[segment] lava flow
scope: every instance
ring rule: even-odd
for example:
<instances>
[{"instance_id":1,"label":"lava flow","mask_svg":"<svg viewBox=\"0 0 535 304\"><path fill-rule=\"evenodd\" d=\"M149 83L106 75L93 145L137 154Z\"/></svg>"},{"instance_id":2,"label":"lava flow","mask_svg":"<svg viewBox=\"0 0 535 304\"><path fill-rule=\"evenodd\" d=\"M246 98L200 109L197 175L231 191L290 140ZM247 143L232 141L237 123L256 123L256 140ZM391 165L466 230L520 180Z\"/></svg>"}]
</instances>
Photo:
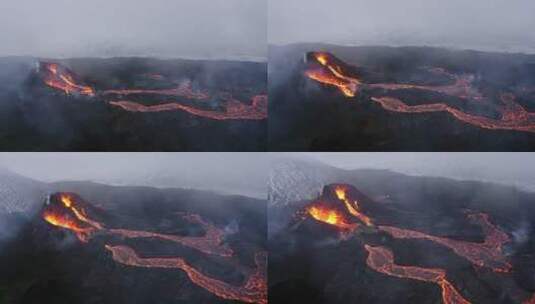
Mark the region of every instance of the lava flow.
<instances>
[{"instance_id":1,"label":"lava flow","mask_svg":"<svg viewBox=\"0 0 535 304\"><path fill-rule=\"evenodd\" d=\"M103 224L95 220L91 219L85 207L86 203L74 194L66 193L59 193L50 196L42 212L43 219L52 225L70 230L84 243L89 241L94 232L99 231L101 235L115 235L124 238L147 238L164 240L174 242L197 250L208 255L217 255L226 258L231 258L234 254L233 250L224 243L224 231L219 229L196 214L179 214L188 222L200 225L205 232L203 236L196 237L172 235L146 231L110 228L105 228ZM255 259L257 266L256 270L250 272L248 278L242 286L234 286L217 279L207 276L189 264L182 257L162 258L140 258L132 248L120 245L112 246L107 244L105 248L112 252L114 261L127 265L143 267L170 268L176 268L184 270L192 282L221 298L241 301L251 303L267 303L266 261L267 255L263 252L257 253Z\"/></svg>"},{"instance_id":2,"label":"lava flow","mask_svg":"<svg viewBox=\"0 0 535 304\"><path fill-rule=\"evenodd\" d=\"M344 186L340 185L339 185L335 187L335 193L338 199L345 203L346 208L350 214L356 217L361 221L368 226L373 226L373 224L370 218L361 212L359 210L359 205L357 200L353 200L351 203L351 201L348 197L348 188Z\"/></svg>"},{"instance_id":3,"label":"lava flow","mask_svg":"<svg viewBox=\"0 0 535 304\"><path fill-rule=\"evenodd\" d=\"M144 89L140 88L132 89L117 89L105 90L98 92L98 95L107 99L106 102L111 105L130 112L149 112L184 111L193 115L215 120L263 120L267 118L268 112L268 100L267 95L262 94L252 96L249 103L240 101L225 93L217 94L220 106L224 110L213 110L189 105L173 100L151 105L147 105L131 100L119 99L123 96L136 95L150 95L178 97L198 101L209 101L212 97L208 92L199 90L193 90L192 85L190 81L182 81L177 87L168 89ZM96 96L97 94L93 88L76 82L74 73L67 68L56 63L49 63L41 62L40 67L42 78L46 85L54 89L60 90L68 94L76 93L81 95ZM156 81L163 79L162 75L156 75L159 76L150 78Z\"/></svg>"},{"instance_id":4,"label":"lava flow","mask_svg":"<svg viewBox=\"0 0 535 304\"><path fill-rule=\"evenodd\" d=\"M310 78L321 83L338 87L345 96L350 97L354 97L358 89L360 82L357 78L346 75L347 74L339 64L337 64L338 59L336 59L332 54L321 52L311 52L306 55L306 61L311 60L319 65L319 67L313 68L305 71L305 75Z\"/></svg>"},{"instance_id":5,"label":"lava flow","mask_svg":"<svg viewBox=\"0 0 535 304\"><path fill-rule=\"evenodd\" d=\"M71 94L75 93L83 95L94 96L95 92L91 87L86 85L80 84L75 81L75 77L74 73L67 68L55 63L40 62L40 68L43 72L44 82L50 87L61 90L67 94Z\"/></svg>"},{"instance_id":6,"label":"lava flow","mask_svg":"<svg viewBox=\"0 0 535 304\"><path fill-rule=\"evenodd\" d=\"M535 132L535 113L526 111L522 106L515 101L515 96L509 93L501 94L502 107L499 109L501 113L501 118L496 119L469 114L448 105L441 103L434 103L419 105L407 105L398 98L390 97L372 97L371 99L379 104L385 109L390 111L406 113L446 112L452 115L457 119L464 122L484 129L501 130L509 130L531 132Z\"/></svg>"},{"instance_id":7,"label":"lava flow","mask_svg":"<svg viewBox=\"0 0 535 304\"><path fill-rule=\"evenodd\" d=\"M233 251L225 244L223 244L224 232L201 218L199 215L193 214L187 214L182 217L191 223L200 224L205 232L203 237L178 236L151 232L121 229L110 229L108 233L120 235L125 238L155 238L175 242L188 247L196 249L207 254L229 257L233 255Z\"/></svg>"},{"instance_id":8,"label":"lava flow","mask_svg":"<svg viewBox=\"0 0 535 304\"><path fill-rule=\"evenodd\" d=\"M257 95L252 97L252 101L250 105L241 102L233 98L226 100L223 104L225 111L220 111L201 109L175 102L171 102L160 104L147 106L140 103L125 100L115 101L110 101L110 104L131 112L159 112L175 110L182 110L194 115L217 120L233 120L237 119L250 120L262 120L267 118L267 110L268 100L267 95Z\"/></svg>"},{"instance_id":9,"label":"lava flow","mask_svg":"<svg viewBox=\"0 0 535 304\"><path fill-rule=\"evenodd\" d=\"M371 100L379 104L383 109L395 112L408 113L447 112L460 121L485 129L498 130L507 130L529 132L535 132L535 113L529 112L516 101L515 95L508 93L501 93L499 97L501 104L497 105L490 104L487 97L483 96L473 83L475 77L471 74L454 75L441 68L427 69L434 73L445 75L454 80L453 84L432 86L426 85L391 83L364 83L359 79L351 75L346 68L342 68L343 63L333 55L328 53L312 52L307 54L307 58L311 58L320 68L312 66L305 71L306 76L321 83L337 87L346 97L354 97L358 88L382 89L386 91L405 90L409 89L432 92L450 96L469 101L485 101L500 113L500 118L494 118L467 113L457 108L444 103L431 102L426 104L410 105L395 97L385 96L386 92L380 92L381 96L372 96Z\"/></svg>"},{"instance_id":10,"label":"lava flow","mask_svg":"<svg viewBox=\"0 0 535 304\"><path fill-rule=\"evenodd\" d=\"M512 268L511 264L507 262L506 258L503 254L503 245L511 240L509 236L491 223L490 222L488 215L480 213L468 215L470 219L481 225L485 238L484 243L477 243L457 240L441 237L434 236L417 231L389 226L380 226L377 228L389 234L395 238L404 239L425 239L442 245L453 250L456 254L465 258L477 266L489 268L496 272L509 272Z\"/></svg>"},{"instance_id":11,"label":"lava flow","mask_svg":"<svg viewBox=\"0 0 535 304\"><path fill-rule=\"evenodd\" d=\"M106 245L106 249L112 252L113 258L116 262L130 266L154 268L165 268L180 269L185 272L193 283L205 289L223 299L236 300L249 303L258 303L263 304L267 303L267 284L266 279L267 255L263 252L257 253L255 257L256 266L256 270L252 271L242 286L234 286L223 281L212 278L199 271L190 265L183 259L178 257L160 258L141 258L132 248L125 246L114 246Z\"/></svg>"},{"instance_id":12,"label":"lava flow","mask_svg":"<svg viewBox=\"0 0 535 304\"><path fill-rule=\"evenodd\" d=\"M444 304L469 304L470 302L463 298L463 297L447 279L445 270L436 268L425 268L413 266L405 266L394 264L394 257L392 251L384 247L378 246L374 247L369 245L363 245L368 252L368 256L366 262L369 267L379 272L392 276L402 278L408 278L422 281L431 282L438 284L442 290L442 298Z\"/></svg>"},{"instance_id":13,"label":"lava flow","mask_svg":"<svg viewBox=\"0 0 535 304\"><path fill-rule=\"evenodd\" d=\"M153 89L128 89L110 90L106 90L101 93L104 95L124 95L147 94L153 94L165 96L175 96L182 97L190 99L202 100L206 100L210 98L210 96L207 92L199 91L194 91L191 86L191 81L186 81L181 83L178 87L170 89L161 89L157 90Z\"/></svg>"}]
</instances>

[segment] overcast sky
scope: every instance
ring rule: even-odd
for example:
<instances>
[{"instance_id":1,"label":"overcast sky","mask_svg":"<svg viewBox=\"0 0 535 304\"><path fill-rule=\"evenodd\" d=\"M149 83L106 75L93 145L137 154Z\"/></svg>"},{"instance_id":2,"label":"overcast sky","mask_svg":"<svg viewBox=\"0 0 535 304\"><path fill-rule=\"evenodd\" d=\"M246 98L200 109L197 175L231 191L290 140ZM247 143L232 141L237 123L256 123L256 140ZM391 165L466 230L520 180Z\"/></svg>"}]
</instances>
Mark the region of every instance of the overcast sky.
<instances>
[{"instance_id":1,"label":"overcast sky","mask_svg":"<svg viewBox=\"0 0 535 304\"><path fill-rule=\"evenodd\" d=\"M275 44L284 44L298 42L324 42L348 45L426 45L501 51L522 51L535 53L535 35L532 31L535 27L535 0L405 0L401 1L383 0L269 0L269 42Z\"/></svg>"},{"instance_id":2,"label":"overcast sky","mask_svg":"<svg viewBox=\"0 0 535 304\"><path fill-rule=\"evenodd\" d=\"M258 58L266 56L267 23L266 0L93 0L89 1L71 0L0 0L0 56L9 55L30 55L48 57L72 57L89 56L108 57L112 56L151 55L162 57L216 57Z\"/></svg>"},{"instance_id":3,"label":"overcast sky","mask_svg":"<svg viewBox=\"0 0 535 304\"><path fill-rule=\"evenodd\" d=\"M267 194L268 175L272 162L289 157L319 161L343 169L387 169L411 175L437 176L469 180L481 180L515 185L535 191L535 171L532 166L535 162L535 154L531 153L0 153L0 166L28 177L47 182L70 180L89 180L111 184L128 185L141 185L163 187L180 187L204 189L220 192L265 198Z\"/></svg>"},{"instance_id":4,"label":"overcast sky","mask_svg":"<svg viewBox=\"0 0 535 304\"><path fill-rule=\"evenodd\" d=\"M531 153L302 153L302 157L315 159L330 165L345 169L357 169L361 168L386 169L411 175L420 175L446 177L467 180L478 180L495 182L518 186L524 189L535 191L535 173L533 169L535 162L535 154Z\"/></svg>"},{"instance_id":5,"label":"overcast sky","mask_svg":"<svg viewBox=\"0 0 535 304\"><path fill-rule=\"evenodd\" d=\"M203 189L230 194L238 194L260 198L267 198L267 173L269 169L268 155L264 153L0 153L0 166L30 178L46 182L73 180L86 180L119 185L135 185L165 187L179 187Z\"/></svg>"}]
</instances>

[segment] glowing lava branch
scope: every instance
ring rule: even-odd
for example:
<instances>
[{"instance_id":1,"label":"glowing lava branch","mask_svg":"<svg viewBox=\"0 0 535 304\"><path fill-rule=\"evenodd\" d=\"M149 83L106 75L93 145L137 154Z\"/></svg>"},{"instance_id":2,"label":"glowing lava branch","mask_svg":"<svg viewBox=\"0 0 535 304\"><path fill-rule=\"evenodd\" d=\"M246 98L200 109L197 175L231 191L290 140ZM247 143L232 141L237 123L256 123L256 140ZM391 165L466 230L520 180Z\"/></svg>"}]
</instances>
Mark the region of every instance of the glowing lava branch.
<instances>
[{"instance_id":1,"label":"glowing lava branch","mask_svg":"<svg viewBox=\"0 0 535 304\"><path fill-rule=\"evenodd\" d=\"M75 93L83 95L94 96L95 92L91 87L82 84L76 83L74 73L68 69L55 63L47 63L41 62L39 67L43 70L44 80L45 84L52 88L61 90L67 94L71 94Z\"/></svg>"},{"instance_id":2,"label":"glowing lava branch","mask_svg":"<svg viewBox=\"0 0 535 304\"><path fill-rule=\"evenodd\" d=\"M128 89L110 90L106 90L101 93L104 95L124 95L147 94L153 94L167 96L175 96L182 97L190 99L202 100L206 100L210 98L210 96L207 92L199 91L194 91L191 86L191 81L187 81L180 84L177 88L169 89L152 90L148 89Z\"/></svg>"},{"instance_id":3,"label":"glowing lava branch","mask_svg":"<svg viewBox=\"0 0 535 304\"><path fill-rule=\"evenodd\" d=\"M485 239L483 243L477 243L450 239L448 238L434 236L417 231L389 226L379 226L378 229L383 231L398 239L425 239L442 245L454 251L457 255L461 256L478 266L489 268L496 272L507 272L511 271L512 267L503 254L503 245L510 241L508 235L490 223L488 215L484 214L473 214L468 217L482 226L485 235Z\"/></svg>"},{"instance_id":4,"label":"glowing lava branch","mask_svg":"<svg viewBox=\"0 0 535 304\"><path fill-rule=\"evenodd\" d=\"M348 191L347 187L343 186L336 186L335 189L335 193L338 199L342 201L350 214L356 217L361 221L368 226L373 226L372 220L367 216L361 212L360 213L359 208L358 201L355 200L351 201L350 200L347 195L347 191Z\"/></svg>"},{"instance_id":5,"label":"glowing lava branch","mask_svg":"<svg viewBox=\"0 0 535 304\"><path fill-rule=\"evenodd\" d=\"M147 106L140 103L125 100L117 101L111 101L110 104L131 112L158 112L180 110L187 112L193 115L216 120L234 120L238 119L247 120L262 120L267 118L267 95L257 95L253 97L250 106L234 99L230 99L224 102L223 104L225 111L206 110L190 106L175 102Z\"/></svg>"},{"instance_id":6,"label":"glowing lava branch","mask_svg":"<svg viewBox=\"0 0 535 304\"><path fill-rule=\"evenodd\" d=\"M151 268L163 268L180 269L184 271L193 283L207 290L220 298L231 300L236 300L249 303L258 303L263 304L267 303L267 274L266 270L267 262L267 256L264 252L256 254L255 259L257 267L248 277L242 286L235 286L214 278L208 276L199 271L189 264L183 259L178 257L160 258L142 258L132 249L126 246L114 246L106 245L106 249L112 252L113 258L116 262L131 266Z\"/></svg>"},{"instance_id":7,"label":"glowing lava branch","mask_svg":"<svg viewBox=\"0 0 535 304\"><path fill-rule=\"evenodd\" d=\"M320 52L313 52L308 54L309 57L321 67L317 68L313 68L304 72L306 76L311 79L324 84L335 86L347 97L354 97L361 83L356 77L352 77L348 75L341 66L334 62L334 58L331 54Z\"/></svg>"},{"instance_id":8,"label":"glowing lava branch","mask_svg":"<svg viewBox=\"0 0 535 304\"><path fill-rule=\"evenodd\" d=\"M445 270L434 268L425 268L413 266L405 266L394 264L394 257L392 251L384 247L378 246L374 247L369 245L365 245L365 248L368 252L368 256L366 262L368 266L378 272L392 276L402 278L406 278L428 282L432 282L438 284L442 290L442 298L444 304L468 304L471 303L462 297L462 296L447 279Z\"/></svg>"},{"instance_id":9,"label":"glowing lava branch","mask_svg":"<svg viewBox=\"0 0 535 304\"><path fill-rule=\"evenodd\" d=\"M123 229L112 229L108 230L109 233L119 235L125 238L155 238L175 242L188 247L193 248L207 254L229 257L233 255L233 251L225 244L223 244L224 232L202 219L199 215L193 214L188 214L183 217L190 222L200 224L205 232L205 235L201 237L177 236L144 231L129 230Z\"/></svg>"},{"instance_id":10,"label":"glowing lava branch","mask_svg":"<svg viewBox=\"0 0 535 304\"><path fill-rule=\"evenodd\" d=\"M446 74L451 78L455 79L455 83L448 85L431 86L408 84L386 83L368 84L367 86L371 88L379 88L387 90L401 90L412 89L435 92L456 97L463 99L483 100L483 96L472 84L474 76L470 74L457 75L451 74L442 69L432 69L435 70L439 70L441 74Z\"/></svg>"},{"instance_id":11,"label":"glowing lava branch","mask_svg":"<svg viewBox=\"0 0 535 304\"><path fill-rule=\"evenodd\" d=\"M528 112L520 105L515 101L515 97L511 94L502 94L501 99L504 107L500 110L502 114L500 119L496 119L469 114L457 109L442 103L436 103L410 106L404 103L399 99L391 97L372 97L371 99L379 104L385 109L390 111L406 113L446 112L449 113L459 120L472 125L482 128L496 130L509 130L531 132L535 132L535 113Z\"/></svg>"}]
</instances>

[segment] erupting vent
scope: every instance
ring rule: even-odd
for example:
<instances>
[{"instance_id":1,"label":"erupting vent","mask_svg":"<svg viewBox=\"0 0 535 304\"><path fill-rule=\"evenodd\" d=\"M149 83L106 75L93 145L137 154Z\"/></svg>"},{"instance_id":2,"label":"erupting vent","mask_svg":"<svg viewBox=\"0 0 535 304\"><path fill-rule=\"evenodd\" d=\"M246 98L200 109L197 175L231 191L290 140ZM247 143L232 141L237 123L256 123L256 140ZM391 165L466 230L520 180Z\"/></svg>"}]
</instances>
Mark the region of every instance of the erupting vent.
<instances>
[{"instance_id":1,"label":"erupting vent","mask_svg":"<svg viewBox=\"0 0 535 304\"><path fill-rule=\"evenodd\" d=\"M106 98L106 102L111 105L130 112L159 112L180 110L196 116L217 120L263 120L267 118L267 95L254 95L249 102L243 102L236 99L229 94L224 92L211 96L208 92L193 90L192 86L190 81L180 82L176 88L166 89L128 89L106 90L96 92L93 88L77 81L78 77L71 71L67 68L57 63L50 63L40 62L40 73L43 80L46 85L56 90L60 90L66 94L78 94L93 97L98 96L102 98ZM222 111L208 108L202 105L199 107L172 100L150 105L131 100L124 100L122 96L129 96L131 95L150 95L168 97L178 97L199 102L206 102L212 100L219 100ZM157 74L150 74L149 78L155 81L161 80L165 77Z\"/></svg>"},{"instance_id":2,"label":"erupting vent","mask_svg":"<svg viewBox=\"0 0 535 304\"><path fill-rule=\"evenodd\" d=\"M327 186L319 199L310 203L305 207L306 213L299 211L299 214L304 214L317 221L333 226L340 230L342 236L346 238L348 232L357 232L363 226L351 221L352 219L372 228L377 232L384 232L398 239L423 239L448 248L458 255L471 262L474 266L487 268L498 273L506 273L511 271L512 267L503 252L503 246L510 241L510 237L496 226L492 224L487 214L479 213L469 214L468 219L481 226L485 237L484 242L480 243L456 240L443 237L433 236L425 233L407 229L383 225L376 225L371 217L360 210L359 202L352 193L356 190L350 185L337 184ZM394 264L394 253L385 247L366 244L364 246L368 253L367 265L374 270L388 275L436 283L441 287L444 304L460 304L469 303L454 287L453 283L446 278L446 271L442 269L426 268L411 266L402 266Z\"/></svg>"},{"instance_id":3,"label":"erupting vent","mask_svg":"<svg viewBox=\"0 0 535 304\"><path fill-rule=\"evenodd\" d=\"M42 218L51 225L72 231L81 241L88 242L94 233L98 232L102 235L114 235L129 239L143 238L164 240L177 243L194 249L204 254L220 256L230 260L235 256L233 250L223 243L224 232L197 215L193 214L180 214L184 220L201 226L205 232L203 236L197 237L171 235L145 231L122 229L111 229L105 228L104 224L91 218L89 211L90 206L74 193L59 193L50 196L49 200L42 210ZM206 275L187 262L183 257L148 258L140 257L134 249L124 245L114 245L106 244L105 248L111 252L114 260L119 263L131 266L150 268L175 268L184 271L192 282L219 297L224 299L235 300L250 303L267 303L267 256L265 252L257 252L255 256L256 268L251 270L239 265L239 269L244 269L246 278L242 285L236 286Z\"/></svg>"},{"instance_id":4,"label":"erupting vent","mask_svg":"<svg viewBox=\"0 0 535 304\"><path fill-rule=\"evenodd\" d=\"M458 75L450 73L442 68L429 68L429 72L445 76L453 81L452 84L435 86L411 84L389 83L365 83L359 78L351 73L347 65L333 55L325 52L310 52L305 57L310 64L303 74L309 78L320 83L336 87L348 98L354 98L359 89L382 89L380 90L369 90L374 94L379 94L370 98L386 110L395 112L410 113L446 112L462 122L486 129L523 131L528 132L535 132L535 113L529 112L516 101L516 96L508 92L502 92L497 98L482 95L474 84L475 76L471 74ZM417 90L425 92L432 92L461 99L466 102L471 102L474 107L481 106L487 106L496 109L500 114L500 118L495 118L468 113L456 107L444 103L431 101L425 104L415 105L409 105L396 97L388 96L388 92L397 90ZM493 99L498 99L500 103L496 105Z\"/></svg>"}]
</instances>

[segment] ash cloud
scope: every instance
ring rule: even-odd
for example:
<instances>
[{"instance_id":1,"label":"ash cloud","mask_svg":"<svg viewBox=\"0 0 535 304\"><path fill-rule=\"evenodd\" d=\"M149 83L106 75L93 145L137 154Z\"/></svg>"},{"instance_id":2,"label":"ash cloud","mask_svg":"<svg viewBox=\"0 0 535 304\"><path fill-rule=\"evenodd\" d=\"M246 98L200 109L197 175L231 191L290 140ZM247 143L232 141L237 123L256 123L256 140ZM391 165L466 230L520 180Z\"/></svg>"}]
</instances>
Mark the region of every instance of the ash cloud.
<instances>
[{"instance_id":1,"label":"ash cloud","mask_svg":"<svg viewBox=\"0 0 535 304\"><path fill-rule=\"evenodd\" d=\"M165 0L145 1L110 0L80 1L59 0L43 1L34 0L26 1L5 0L0 3L0 39L3 43L0 47L0 56L17 55L61 58L66 57L109 57L132 56L152 56L170 58L189 58L264 60L266 55L266 25L266 0L187 0L169 1Z\"/></svg>"},{"instance_id":2,"label":"ash cloud","mask_svg":"<svg viewBox=\"0 0 535 304\"><path fill-rule=\"evenodd\" d=\"M530 32L535 26L533 15L535 9L535 2L528 0L509 1L489 0L461 1L421 0L393 1L339 0L329 1L307 0L271 0L268 5L269 17L268 22L269 30L268 39L271 44L285 44L301 42L318 42L348 45L433 46L490 51L519 52L535 53L535 36Z\"/></svg>"}]
</instances>

